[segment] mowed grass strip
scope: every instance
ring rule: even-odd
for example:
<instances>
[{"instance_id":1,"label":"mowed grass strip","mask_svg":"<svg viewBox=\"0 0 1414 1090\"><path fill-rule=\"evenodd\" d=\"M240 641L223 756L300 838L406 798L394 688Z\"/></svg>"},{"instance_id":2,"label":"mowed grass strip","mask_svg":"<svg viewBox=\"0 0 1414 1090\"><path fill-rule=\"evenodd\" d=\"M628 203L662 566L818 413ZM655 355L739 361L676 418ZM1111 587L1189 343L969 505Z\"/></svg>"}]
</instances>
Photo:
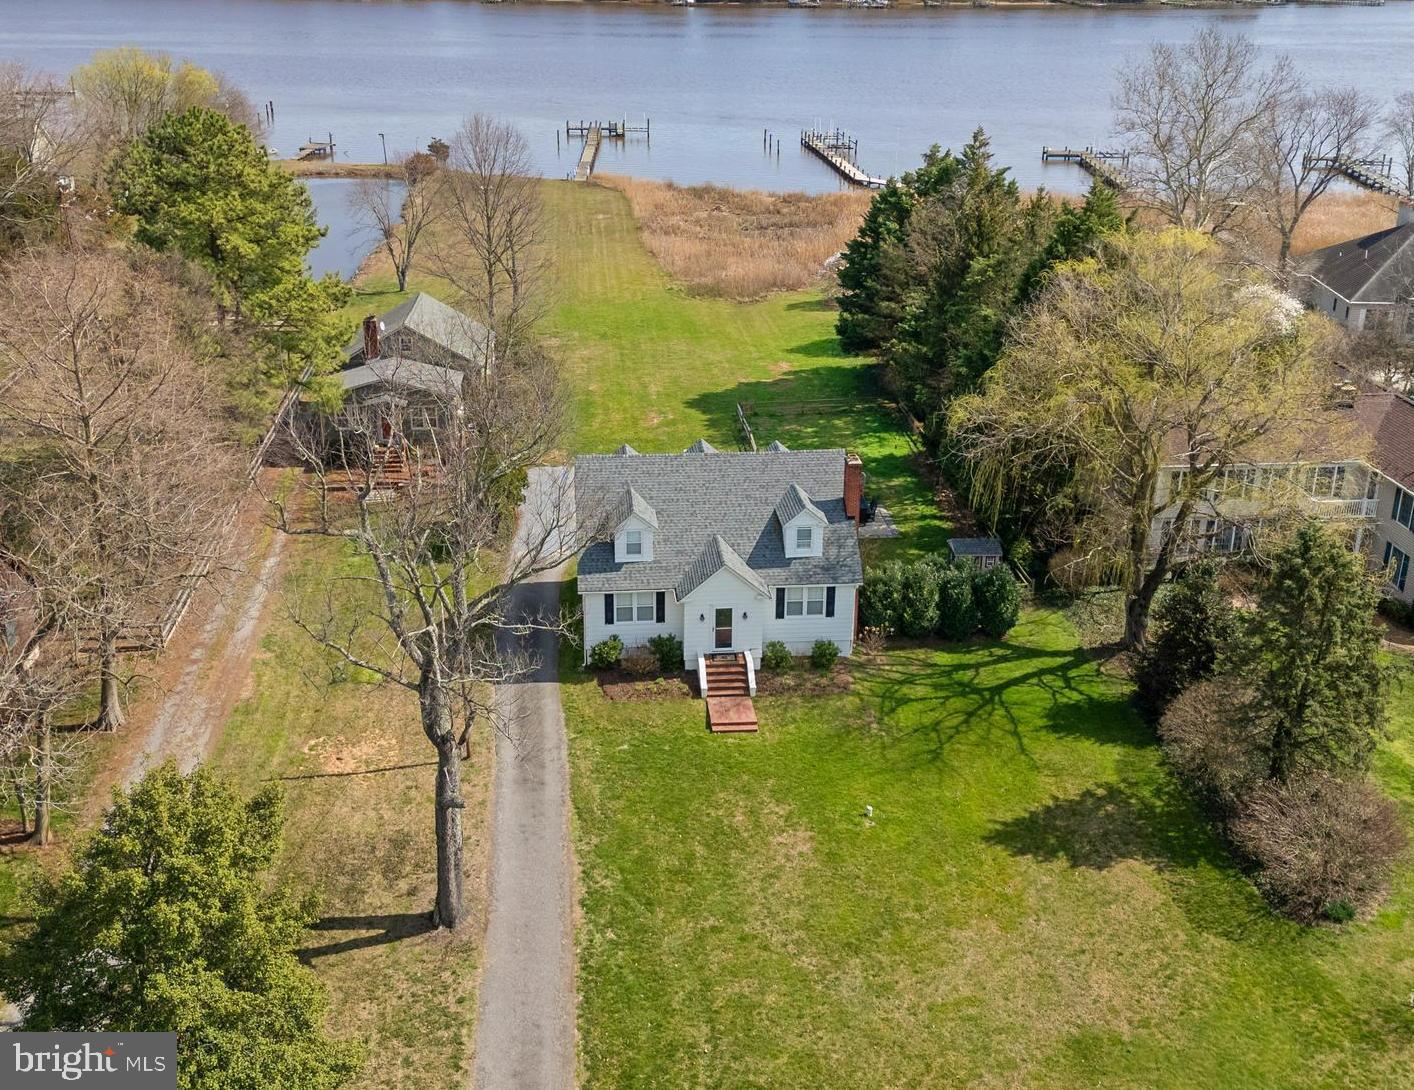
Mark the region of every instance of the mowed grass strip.
<instances>
[{"instance_id":1,"label":"mowed grass strip","mask_svg":"<svg viewBox=\"0 0 1414 1090\"><path fill-rule=\"evenodd\" d=\"M284 844L276 869L280 879L321 896L321 915L301 953L330 990L329 1032L368 1045L369 1062L351 1086L363 1090L399 1090L458 1084L470 1070L485 904L491 742L485 731L473 735L473 754L463 771L468 923L457 936L428 931L435 888L435 850L432 801L436 757L421 731L415 694L343 666L290 622L288 608L295 595L322 602L325 585L362 574L363 564L343 542L301 537L287 541L284 581L245 696L227 725L212 765L249 793L268 781L280 782L287 796ZM360 605L351 583L340 582L336 600L350 613Z\"/></svg>"},{"instance_id":2,"label":"mowed grass strip","mask_svg":"<svg viewBox=\"0 0 1414 1090\"><path fill-rule=\"evenodd\" d=\"M853 693L816 699L757 698L761 734L729 739L705 734L700 701L610 703L567 655L562 670L573 763L576 845L583 886L580 969L583 1084L588 1087L1226 1087L1401 1087L1414 1084L1414 969L1408 871L1376 919L1342 930L1306 930L1272 917L1165 768L1150 732L1130 711L1127 687L1097 670L1060 614L1032 610L1006 642L895 651L855 666ZM1414 721L1402 713L1378 771L1406 805L1414 801Z\"/></svg>"}]
</instances>

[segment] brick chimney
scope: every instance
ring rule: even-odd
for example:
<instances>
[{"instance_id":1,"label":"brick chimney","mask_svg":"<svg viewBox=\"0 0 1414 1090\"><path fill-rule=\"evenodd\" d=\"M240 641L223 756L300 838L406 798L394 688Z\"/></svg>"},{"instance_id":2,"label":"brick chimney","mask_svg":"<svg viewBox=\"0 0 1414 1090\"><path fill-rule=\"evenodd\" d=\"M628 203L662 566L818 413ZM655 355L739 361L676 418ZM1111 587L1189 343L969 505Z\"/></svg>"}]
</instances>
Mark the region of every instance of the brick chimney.
<instances>
[{"instance_id":1,"label":"brick chimney","mask_svg":"<svg viewBox=\"0 0 1414 1090\"><path fill-rule=\"evenodd\" d=\"M379 323L376 316L370 315L364 318L363 323L364 357L366 361L378 358L380 350L379 335Z\"/></svg>"},{"instance_id":2,"label":"brick chimney","mask_svg":"<svg viewBox=\"0 0 1414 1090\"><path fill-rule=\"evenodd\" d=\"M860 518L863 483L863 474L862 461L857 454L846 453L843 486L843 497L846 514L858 524Z\"/></svg>"}]
</instances>

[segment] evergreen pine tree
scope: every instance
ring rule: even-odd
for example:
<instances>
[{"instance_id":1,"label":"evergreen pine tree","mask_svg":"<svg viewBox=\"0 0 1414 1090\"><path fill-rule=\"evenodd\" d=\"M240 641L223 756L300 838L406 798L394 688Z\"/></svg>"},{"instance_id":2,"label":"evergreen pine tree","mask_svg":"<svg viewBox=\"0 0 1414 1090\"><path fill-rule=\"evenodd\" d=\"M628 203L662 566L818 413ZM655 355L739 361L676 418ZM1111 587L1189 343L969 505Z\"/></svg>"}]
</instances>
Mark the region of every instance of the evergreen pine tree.
<instances>
[{"instance_id":1,"label":"evergreen pine tree","mask_svg":"<svg viewBox=\"0 0 1414 1090\"><path fill-rule=\"evenodd\" d=\"M1336 771L1362 767L1385 732L1389 674L1380 660L1381 634L1374 615L1379 593L1363 559L1332 531L1313 521L1304 524L1274 559L1260 589L1258 605L1227 668L1251 686L1268 733L1269 774L1284 782L1296 774L1315 770Z\"/></svg>"}]
</instances>

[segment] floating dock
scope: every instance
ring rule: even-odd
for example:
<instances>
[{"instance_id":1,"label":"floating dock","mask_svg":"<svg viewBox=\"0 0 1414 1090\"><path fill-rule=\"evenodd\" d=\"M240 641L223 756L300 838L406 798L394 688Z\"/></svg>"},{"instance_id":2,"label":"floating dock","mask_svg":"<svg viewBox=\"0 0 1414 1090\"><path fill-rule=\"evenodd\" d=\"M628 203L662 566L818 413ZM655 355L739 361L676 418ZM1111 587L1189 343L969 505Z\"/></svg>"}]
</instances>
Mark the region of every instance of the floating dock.
<instances>
[{"instance_id":1,"label":"floating dock","mask_svg":"<svg viewBox=\"0 0 1414 1090\"><path fill-rule=\"evenodd\" d=\"M296 160L304 161L318 159L333 159L336 146L330 132L326 141L315 141L312 137L300 146L295 156Z\"/></svg>"},{"instance_id":2,"label":"floating dock","mask_svg":"<svg viewBox=\"0 0 1414 1090\"><path fill-rule=\"evenodd\" d=\"M853 185L871 189L883 189L887 183L887 178L869 175L857 166L858 142L842 130L803 130L801 134L801 145L822 159L833 169Z\"/></svg>"},{"instance_id":3,"label":"floating dock","mask_svg":"<svg viewBox=\"0 0 1414 1090\"><path fill-rule=\"evenodd\" d=\"M577 181L588 181L593 172L603 140L608 139L624 140L631 134L641 134L651 143L651 119L646 117L643 126L631 126L625 120L613 121L581 121L576 124L567 120L565 126L565 136L567 140L577 137L584 140L580 158L573 178Z\"/></svg>"},{"instance_id":4,"label":"floating dock","mask_svg":"<svg viewBox=\"0 0 1414 1090\"><path fill-rule=\"evenodd\" d=\"M1127 151L1107 151L1091 147L1079 148L1043 146L1041 156L1043 163L1055 161L1072 162L1079 166L1104 184L1116 190L1124 190L1128 184L1122 169L1128 166L1131 154Z\"/></svg>"}]
</instances>

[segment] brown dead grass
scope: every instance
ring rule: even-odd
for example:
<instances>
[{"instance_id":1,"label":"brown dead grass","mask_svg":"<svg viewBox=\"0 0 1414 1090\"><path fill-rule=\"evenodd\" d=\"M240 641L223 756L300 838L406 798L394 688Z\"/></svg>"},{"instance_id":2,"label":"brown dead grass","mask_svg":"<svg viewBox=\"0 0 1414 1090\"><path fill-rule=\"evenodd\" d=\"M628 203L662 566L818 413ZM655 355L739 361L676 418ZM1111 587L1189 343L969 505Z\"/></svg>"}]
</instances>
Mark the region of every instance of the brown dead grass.
<instances>
[{"instance_id":1,"label":"brown dead grass","mask_svg":"<svg viewBox=\"0 0 1414 1090\"><path fill-rule=\"evenodd\" d=\"M1370 192L1341 192L1324 194L1304 217L1293 241L1293 253L1300 254L1393 226L1396 220L1397 204L1393 198Z\"/></svg>"},{"instance_id":2,"label":"brown dead grass","mask_svg":"<svg viewBox=\"0 0 1414 1090\"><path fill-rule=\"evenodd\" d=\"M819 195L731 189L712 185L691 186L612 175L598 175L596 180L627 195L647 248L669 275L696 294L740 300L758 299L772 292L802 289L822 275L822 265L853 237L872 196L859 190Z\"/></svg>"}]
</instances>

